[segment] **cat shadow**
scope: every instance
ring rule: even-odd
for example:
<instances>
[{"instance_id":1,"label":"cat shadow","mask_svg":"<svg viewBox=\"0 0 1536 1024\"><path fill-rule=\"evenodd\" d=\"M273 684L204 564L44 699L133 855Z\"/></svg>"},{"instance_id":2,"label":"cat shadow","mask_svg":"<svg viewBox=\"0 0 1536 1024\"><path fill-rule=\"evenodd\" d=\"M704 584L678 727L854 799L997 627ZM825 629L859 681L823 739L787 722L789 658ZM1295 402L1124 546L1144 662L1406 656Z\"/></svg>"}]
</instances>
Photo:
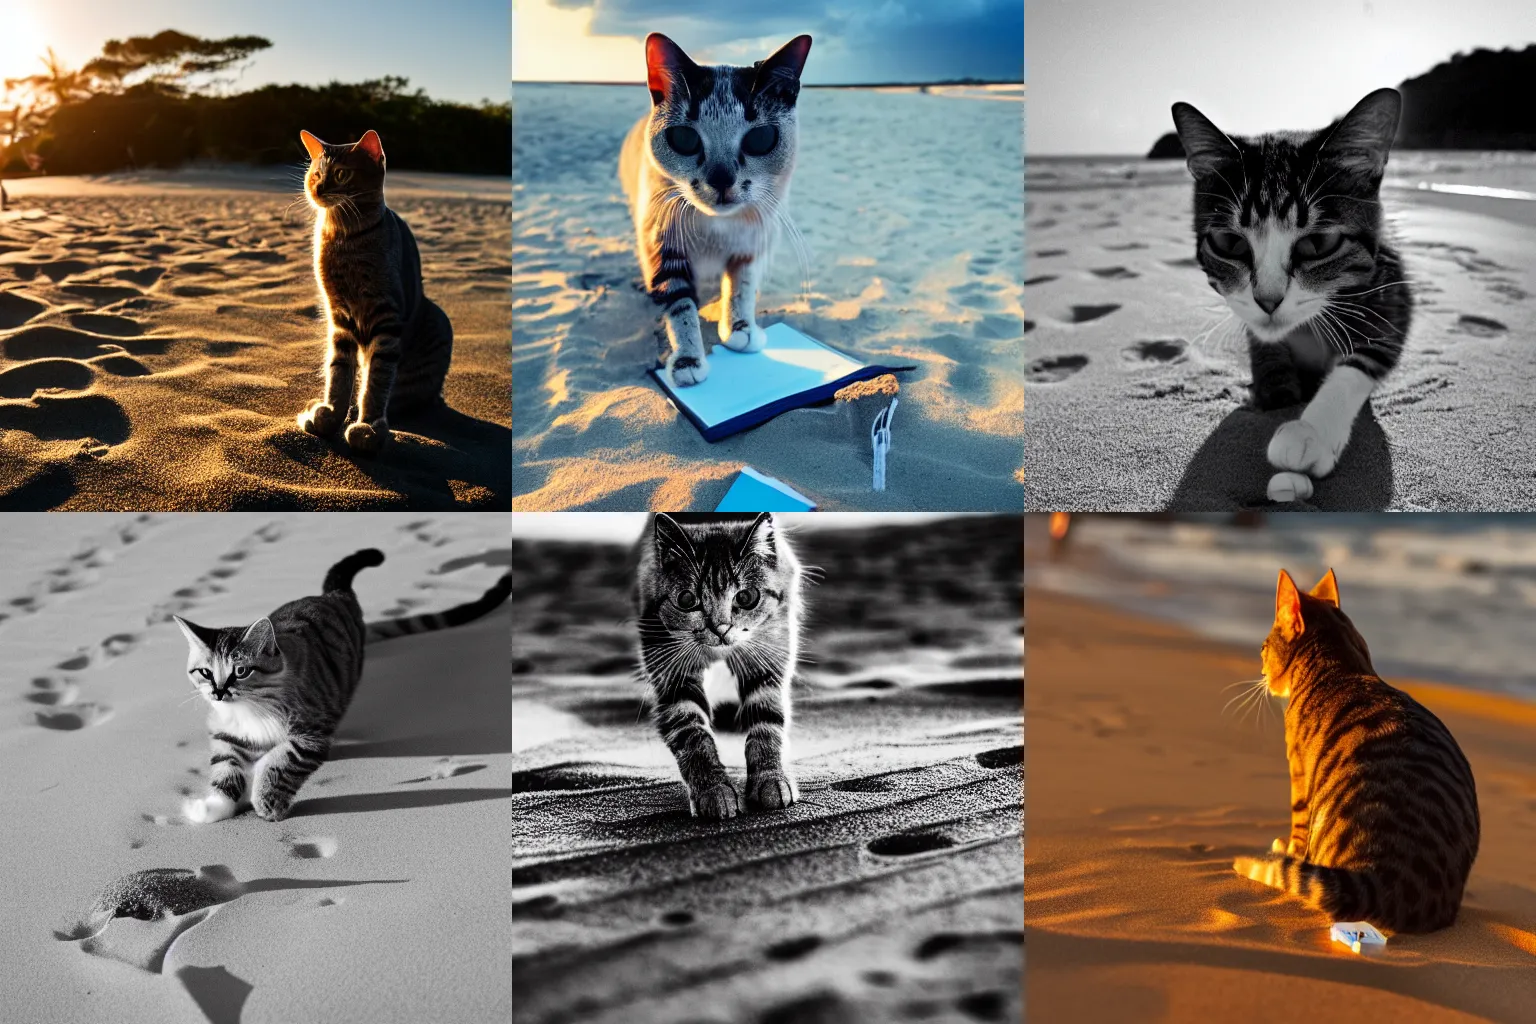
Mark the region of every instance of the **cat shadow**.
<instances>
[{"instance_id":1,"label":"cat shadow","mask_svg":"<svg viewBox=\"0 0 1536 1024\"><path fill-rule=\"evenodd\" d=\"M1166 510L1183 512L1256 511L1384 511L1393 497L1393 472L1389 442L1368 404L1356 421L1351 439L1336 468L1328 477L1314 481L1314 494L1309 500L1275 504L1267 498L1267 485L1274 472L1265 455L1271 438L1281 424L1299 418L1303 406L1263 412L1245 406L1231 412L1213 431L1187 465Z\"/></svg>"},{"instance_id":2,"label":"cat shadow","mask_svg":"<svg viewBox=\"0 0 1536 1024\"><path fill-rule=\"evenodd\" d=\"M223 966L204 967L188 966L179 969L175 974L210 1024L239 1024L244 1005L253 988L251 984L231 973Z\"/></svg>"},{"instance_id":3,"label":"cat shadow","mask_svg":"<svg viewBox=\"0 0 1536 1024\"><path fill-rule=\"evenodd\" d=\"M448 805L486 800L511 799L512 789L460 788L380 792L301 799L293 806L290 818L324 814L373 812Z\"/></svg>"}]
</instances>

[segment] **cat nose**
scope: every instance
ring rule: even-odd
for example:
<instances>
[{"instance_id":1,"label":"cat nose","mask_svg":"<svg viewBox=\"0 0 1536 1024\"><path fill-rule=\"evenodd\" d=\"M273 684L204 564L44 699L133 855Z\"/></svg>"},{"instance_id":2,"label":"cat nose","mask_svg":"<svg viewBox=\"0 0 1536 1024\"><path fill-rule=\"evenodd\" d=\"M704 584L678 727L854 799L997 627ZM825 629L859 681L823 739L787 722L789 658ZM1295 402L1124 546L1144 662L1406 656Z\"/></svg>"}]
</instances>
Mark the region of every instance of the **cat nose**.
<instances>
[{"instance_id":1,"label":"cat nose","mask_svg":"<svg viewBox=\"0 0 1536 1024\"><path fill-rule=\"evenodd\" d=\"M707 170L705 180L717 193L722 195L730 189L735 182L735 175L731 169L722 165L715 165Z\"/></svg>"},{"instance_id":2,"label":"cat nose","mask_svg":"<svg viewBox=\"0 0 1536 1024\"><path fill-rule=\"evenodd\" d=\"M1284 296L1271 298L1262 296L1255 292L1254 299L1255 303L1267 314L1273 314L1274 310L1283 302Z\"/></svg>"},{"instance_id":3,"label":"cat nose","mask_svg":"<svg viewBox=\"0 0 1536 1024\"><path fill-rule=\"evenodd\" d=\"M722 641L733 626L729 623L722 624L710 623L710 628Z\"/></svg>"}]
</instances>

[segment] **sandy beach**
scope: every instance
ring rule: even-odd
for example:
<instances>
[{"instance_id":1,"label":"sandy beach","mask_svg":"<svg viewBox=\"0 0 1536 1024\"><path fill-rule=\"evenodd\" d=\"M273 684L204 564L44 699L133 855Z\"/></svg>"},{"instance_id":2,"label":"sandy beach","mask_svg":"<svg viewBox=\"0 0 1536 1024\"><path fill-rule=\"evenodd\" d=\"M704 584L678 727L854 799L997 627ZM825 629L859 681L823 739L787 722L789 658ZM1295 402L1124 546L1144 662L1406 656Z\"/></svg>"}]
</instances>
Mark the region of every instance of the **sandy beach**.
<instances>
[{"instance_id":1,"label":"sandy beach","mask_svg":"<svg viewBox=\"0 0 1536 1024\"><path fill-rule=\"evenodd\" d=\"M293 205L298 172L280 169L137 172L97 178L34 178L6 182L12 208L0 216L0 508L12 510L505 509L510 502L508 370L508 185L505 179L398 172L389 177L389 203L409 221L421 249L427 293L446 310L455 327L454 359L445 390L450 409L394 423L396 444L371 463L352 458L344 443L311 437L293 419L319 393L325 336L310 259L311 215L303 204Z\"/></svg>"},{"instance_id":2,"label":"sandy beach","mask_svg":"<svg viewBox=\"0 0 1536 1024\"><path fill-rule=\"evenodd\" d=\"M799 100L800 153L788 207L809 245L803 276L793 248L783 246L759 298L759 323L781 323L871 363L919 367L901 378L885 492L872 491L870 424L890 396L871 396L788 412L759 428L710 444L675 409L645 372L656 362L658 314L640 288L632 225L616 172L622 136L650 107L643 87L517 85L514 99L514 508L521 510L712 510L743 464L783 480L827 510L1014 510L1022 507L1022 243L1020 86L945 90L926 95L914 90L805 89ZM714 284L700 283L706 341L714 337ZM957 147L974 156L956 161Z\"/></svg>"},{"instance_id":3,"label":"sandy beach","mask_svg":"<svg viewBox=\"0 0 1536 1024\"><path fill-rule=\"evenodd\" d=\"M1203 638L1181 627L1030 585L1027 594L1029 673L1027 691L1029 806L1027 846L1028 1008L1032 1019L1086 1021L1293 1020L1300 1006L1319 1020L1527 1021L1536 992L1536 815L1536 706L1529 701L1432 682L1387 677L1436 713L1451 729L1475 770L1482 821L1482 843L1459 920L1452 928L1426 936L1394 936L1383 953L1365 959L1330 941L1324 917L1232 873L1232 857L1265 848L1289 821L1283 729L1275 714L1247 722L1221 712L1229 684L1257 674L1259 635L1246 647Z\"/></svg>"},{"instance_id":4,"label":"sandy beach","mask_svg":"<svg viewBox=\"0 0 1536 1024\"><path fill-rule=\"evenodd\" d=\"M1047 160L1030 162L1026 224L1028 251L1026 350L1028 502L1035 510L1223 510L1270 506L1264 494L1271 471L1263 452L1277 425L1299 415L1299 408L1263 414L1243 409L1250 375L1246 343L1193 260L1188 175L1180 161ZM1373 398L1337 468L1297 510L1470 510L1536 509L1536 480L1516 467L1536 446L1536 418L1525 386L1532 366L1525 340L1536 321L1536 271L1528 258L1536 239L1536 202L1439 193L1420 185L1478 185L1535 192L1536 166L1521 154L1394 154L1382 195L1384 207L1415 286L1417 310L1404 358Z\"/></svg>"},{"instance_id":5,"label":"sandy beach","mask_svg":"<svg viewBox=\"0 0 1536 1024\"><path fill-rule=\"evenodd\" d=\"M6 927L0 937L7 1020L246 1024L328 1020L506 1022L512 1013L507 947L510 709L506 678L509 608L454 630L393 640L369 648L363 678L328 760L301 790L288 820L273 824L248 815L192 827L178 815L183 796L207 787L206 702L188 697L185 641L168 616L173 610L213 626L252 621L284 601L316 591L324 565L366 543L384 549L388 561L358 577L358 596L368 619L450 607L482 594L508 566L506 517L494 514L425 519L418 516L131 515L9 516L0 545L0 643L6 651L0 762L8 781L3 799ZM201 882L180 885L188 899L168 920L114 917L94 939L85 937L89 910L122 877L141 870Z\"/></svg>"},{"instance_id":6,"label":"sandy beach","mask_svg":"<svg viewBox=\"0 0 1536 1024\"><path fill-rule=\"evenodd\" d=\"M1022 972L1020 537L1018 518L987 517L865 530L801 528L801 560L824 568L826 581L810 589L807 650L795 686L792 745L801 801L784 812L752 813L718 824L690 819L677 767L643 711L643 686L632 678L633 627L627 624L628 548L614 543L514 539L513 748L513 980L519 1022L822 1021L912 1019L959 1022L1020 1019ZM721 733L721 757L738 786L743 778L743 738Z\"/></svg>"}]
</instances>

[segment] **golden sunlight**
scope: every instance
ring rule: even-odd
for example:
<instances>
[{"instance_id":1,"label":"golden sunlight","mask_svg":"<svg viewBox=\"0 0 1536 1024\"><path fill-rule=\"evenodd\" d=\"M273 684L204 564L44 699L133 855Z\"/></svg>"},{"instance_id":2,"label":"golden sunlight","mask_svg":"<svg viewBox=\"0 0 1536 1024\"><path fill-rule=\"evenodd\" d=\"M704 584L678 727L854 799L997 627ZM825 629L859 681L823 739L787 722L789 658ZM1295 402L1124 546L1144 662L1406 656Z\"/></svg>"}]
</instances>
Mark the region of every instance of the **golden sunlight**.
<instances>
[{"instance_id":1,"label":"golden sunlight","mask_svg":"<svg viewBox=\"0 0 1536 1024\"><path fill-rule=\"evenodd\" d=\"M4 15L0 17L0 79L17 78L40 72L43 68L39 58L45 53L48 45L30 4L17 0L7 4Z\"/></svg>"},{"instance_id":2,"label":"golden sunlight","mask_svg":"<svg viewBox=\"0 0 1536 1024\"><path fill-rule=\"evenodd\" d=\"M560 10L547 0L512 0L512 77L514 81L553 81L638 83L644 80L645 57L642 40L629 37L591 35L593 9Z\"/></svg>"}]
</instances>

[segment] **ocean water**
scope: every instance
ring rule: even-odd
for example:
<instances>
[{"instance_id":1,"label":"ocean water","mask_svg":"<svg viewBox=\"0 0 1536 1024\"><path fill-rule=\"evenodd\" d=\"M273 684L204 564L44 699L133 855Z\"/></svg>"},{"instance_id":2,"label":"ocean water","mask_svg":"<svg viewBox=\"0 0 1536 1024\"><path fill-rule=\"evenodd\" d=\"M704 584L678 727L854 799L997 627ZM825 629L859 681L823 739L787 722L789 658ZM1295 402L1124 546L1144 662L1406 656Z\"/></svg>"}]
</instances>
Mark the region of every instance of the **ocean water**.
<instances>
[{"instance_id":1,"label":"ocean water","mask_svg":"<svg viewBox=\"0 0 1536 1024\"><path fill-rule=\"evenodd\" d=\"M1270 515L1262 528L1235 527L1218 517L1164 523L1130 516L1076 516L1066 557L1049 559L1045 517L1031 516L1026 529L1029 586L1088 597L1179 623L1209 637L1250 647L1257 675L1258 649L1272 624L1274 587L1279 569L1288 569L1299 585L1310 588L1331 566L1339 581L1343 607L1369 643L1376 667L1384 675L1422 678L1536 698L1536 515L1504 514Z\"/></svg>"}]
</instances>

